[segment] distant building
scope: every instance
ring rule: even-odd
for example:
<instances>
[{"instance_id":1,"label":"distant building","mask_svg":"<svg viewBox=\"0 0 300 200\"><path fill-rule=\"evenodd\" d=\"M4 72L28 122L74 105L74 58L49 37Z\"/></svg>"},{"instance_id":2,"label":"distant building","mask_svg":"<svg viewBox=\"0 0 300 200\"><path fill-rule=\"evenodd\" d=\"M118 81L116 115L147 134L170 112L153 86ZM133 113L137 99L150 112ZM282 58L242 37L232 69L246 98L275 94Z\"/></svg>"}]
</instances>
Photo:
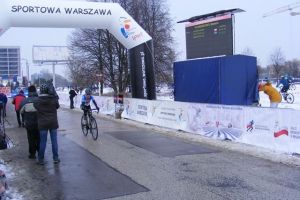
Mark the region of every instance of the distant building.
<instances>
[{"instance_id":1,"label":"distant building","mask_svg":"<svg viewBox=\"0 0 300 200\"><path fill-rule=\"evenodd\" d=\"M20 54L20 47L1 47L0 45L0 76L1 80L13 80L15 81L20 74L20 59L21 61Z\"/></svg>"}]
</instances>

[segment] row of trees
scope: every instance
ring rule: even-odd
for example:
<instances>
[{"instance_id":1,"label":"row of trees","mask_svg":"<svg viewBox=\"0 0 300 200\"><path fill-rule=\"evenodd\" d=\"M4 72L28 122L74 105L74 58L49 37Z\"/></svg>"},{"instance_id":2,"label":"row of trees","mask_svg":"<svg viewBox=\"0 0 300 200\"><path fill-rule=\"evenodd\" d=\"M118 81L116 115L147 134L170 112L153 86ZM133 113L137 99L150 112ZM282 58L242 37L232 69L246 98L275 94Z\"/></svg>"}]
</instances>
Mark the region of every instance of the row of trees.
<instances>
[{"instance_id":1,"label":"row of trees","mask_svg":"<svg viewBox=\"0 0 300 200\"><path fill-rule=\"evenodd\" d=\"M261 78L265 77L274 78L278 80L281 76L286 74L290 75L294 77L300 77L300 60L296 59L290 60L286 60L284 55L281 49L279 48L274 50L274 51L270 56L270 58L271 64L264 68L260 66L258 66L258 72Z\"/></svg>"},{"instance_id":2,"label":"row of trees","mask_svg":"<svg viewBox=\"0 0 300 200\"><path fill-rule=\"evenodd\" d=\"M122 93L130 86L130 70L128 60L128 50L123 47L107 30L91 29L76 29L69 38L69 44L71 55L69 65L70 79L79 87L86 87L101 82L101 94L104 86L112 87L115 93ZM156 79L157 84L165 83L169 84L173 82L172 76L173 72L172 66L176 56L176 52L174 46L174 40L171 34L173 30L172 23L166 3L166 0L112 0L108 2L118 3L153 37L154 49L153 55ZM271 78L278 78L285 73L296 77L300 77L300 61L296 60L286 61L281 49L276 49L270 56L271 65L264 67L258 66L259 77L262 78L267 76ZM250 48L246 48L242 54L249 55L254 55ZM103 3L109 0L102 0Z\"/></svg>"},{"instance_id":3,"label":"row of trees","mask_svg":"<svg viewBox=\"0 0 300 200\"><path fill-rule=\"evenodd\" d=\"M265 67L258 65L258 70L259 78L270 77L268 78L273 78L278 80L281 76L286 74L291 75L291 76L300 78L300 60L296 59L290 60L286 60L283 52L280 48L276 48L271 54L269 58L270 62L270 64ZM253 52L250 48L246 48L242 53L242 54L247 55L254 56Z\"/></svg>"},{"instance_id":4,"label":"row of trees","mask_svg":"<svg viewBox=\"0 0 300 200\"><path fill-rule=\"evenodd\" d=\"M123 93L128 87L130 83L130 75L128 59L128 50L123 47L107 30L91 29L78 29L71 34L70 41L70 48L72 56L70 60L69 68L70 72L70 78L79 86L85 87L94 83L101 82L101 93L104 85L111 87L115 93ZM113 0L112 2L119 3L148 33L153 39L154 50L153 54L156 78L156 83L172 83L172 65L176 56L175 51L172 47L174 41L171 35L172 29L172 24L166 4L165 0Z\"/></svg>"}]
</instances>

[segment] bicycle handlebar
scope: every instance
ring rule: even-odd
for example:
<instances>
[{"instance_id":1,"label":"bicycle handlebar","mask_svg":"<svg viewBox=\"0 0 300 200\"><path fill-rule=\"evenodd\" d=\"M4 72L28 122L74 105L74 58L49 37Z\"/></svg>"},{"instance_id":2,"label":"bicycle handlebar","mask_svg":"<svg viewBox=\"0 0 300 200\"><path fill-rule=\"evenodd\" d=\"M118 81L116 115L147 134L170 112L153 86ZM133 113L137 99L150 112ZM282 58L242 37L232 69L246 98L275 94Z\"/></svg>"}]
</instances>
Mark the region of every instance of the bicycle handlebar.
<instances>
[{"instance_id":1,"label":"bicycle handlebar","mask_svg":"<svg viewBox=\"0 0 300 200\"><path fill-rule=\"evenodd\" d=\"M94 108L90 110L93 112L93 111L97 111L97 115L99 112L99 110Z\"/></svg>"}]
</instances>

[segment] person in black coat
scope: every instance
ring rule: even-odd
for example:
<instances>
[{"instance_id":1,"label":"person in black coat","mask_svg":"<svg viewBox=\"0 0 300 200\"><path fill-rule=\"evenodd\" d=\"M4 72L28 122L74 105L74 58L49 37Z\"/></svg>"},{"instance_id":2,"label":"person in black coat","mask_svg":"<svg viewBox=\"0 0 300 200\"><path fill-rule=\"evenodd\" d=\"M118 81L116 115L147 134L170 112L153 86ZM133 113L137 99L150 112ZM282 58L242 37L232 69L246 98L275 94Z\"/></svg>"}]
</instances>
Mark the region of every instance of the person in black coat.
<instances>
[{"instance_id":1,"label":"person in black coat","mask_svg":"<svg viewBox=\"0 0 300 200\"><path fill-rule=\"evenodd\" d=\"M28 87L28 98L24 99L21 103L20 108L20 112L23 116L24 117L23 121L26 129L27 131L27 135L29 147L29 157L30 159L34 159L36 158L36 154L39 150L40 137L39 134L37 118L37 111L34 107L33 104L34 100L38 97L37 92L35 86L31 85L33 86Z\"/></svg>"},{"instance_id":2,"label":"person in black coat","mask_svg":"<svg viewBox=\"0 0 300 200\"><path fill-rule=\"evenodd\" d=\"M38 127L40 134L40 146L38 156L38 164L44 165L44 156L47 142L47 138L48 130L50 133L51 142L52 146L53 160L55 164L59 163L60 161L58 154L57 131L58 127L57 110L59 106L58 98L56 94L53 90L54 86L47 84L42 84L40 88L40 94L38 98L34 102L34 107L36 108L37 112Z\"/></svg>"},{"instance_id":3,"label":"person in black coat","mask_svg":"<svg viewBox=\"0 0 300 200\"><path fill-rule=\"evenodd\" d=\"M69 95L70 101L70 109L74 109L74 98L77 94L77 93L72 87L69 92L70 97Z\"/></svg>"}]
</instances>

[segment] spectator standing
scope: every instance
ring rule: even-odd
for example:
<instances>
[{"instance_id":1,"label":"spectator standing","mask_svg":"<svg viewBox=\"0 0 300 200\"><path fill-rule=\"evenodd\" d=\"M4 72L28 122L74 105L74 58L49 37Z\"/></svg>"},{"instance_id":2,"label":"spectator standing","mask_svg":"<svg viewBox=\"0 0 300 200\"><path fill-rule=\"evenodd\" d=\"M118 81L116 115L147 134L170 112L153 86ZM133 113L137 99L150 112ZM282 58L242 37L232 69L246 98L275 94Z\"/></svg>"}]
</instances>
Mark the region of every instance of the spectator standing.
<instances>
[{"instance_id":1,"label":"spectator standing","mask_svg":"<svg viewBox=\"0 0 300 200\"><path fill-rule=\"evenodd\" d=\"M24 99L21 103L20 109L20 113L23 114L24 118L23 121L27 131L27 135L29 147L29 157L30 159L34 159L36 158L36 154L39 150L40 137L39 134L37 118L37 110L35 109L33 104L36 98L38 97L37 92L35 86L31 86L29 87L28 88L28 98Z\"/></svg>"},{"instance_id":2,"label":"spectator standing","mask_svg":"<svg viewBox=\"0 0 300 200\"><path fill-rule=\"evenodd\" d=\"M38 164L44 165L44 156L47 142L47 138L48 130L50 133L51 142L52 146L53 160L55 164L59 163L60 161L58 154L57 130L59 126L57 116L57 110L59 107L59 103L56 94L53 90L54 86L47 84L42 84L40 88L40 94L38 98L34 102L34 107L36 108L37 112L38 127L40 135L40 143L38 155Z\"/></svg>"},{"instance_id":3,"label":"spectator standing","mask_svg":"<svg viewBox=\"0 0 300 200\"><path fill-rule=\"evenodd\" d=\"M281 94L276 90L277 89L273 87L270 82L266 82L268 83L260 83L257 90L262 91L269 96L270 103L270 107L273 108L277 108L279 104L282 100Z\"/></svg>"},{"instance_id":4,"label":"spectator standing","mask_svg":"<svg viewBox=\"0 0 300 200\"><path fill-rule=\"evenodd\" d=\"M70 109L74 109L74 98L77 94L77 92L73 89L75 88L71 88L69 92L70 97L69 95L70 101Z\"/></svg>"},{"instance_id":5,"label":"spectator standing","mask_svg":"<svg viewBox=\"0 0 300 200\"><path fill-rule=\"evenodd\" d=\"M22 101L26 98L24 95L24 94L23 90L20 90L18 94L13 98L12 103L13 104L15 105L15 112L16 110L17 119L19 127L24 126L24 125L21 118L20 113L20 105Z\"/></svg>"}]
</instances>

